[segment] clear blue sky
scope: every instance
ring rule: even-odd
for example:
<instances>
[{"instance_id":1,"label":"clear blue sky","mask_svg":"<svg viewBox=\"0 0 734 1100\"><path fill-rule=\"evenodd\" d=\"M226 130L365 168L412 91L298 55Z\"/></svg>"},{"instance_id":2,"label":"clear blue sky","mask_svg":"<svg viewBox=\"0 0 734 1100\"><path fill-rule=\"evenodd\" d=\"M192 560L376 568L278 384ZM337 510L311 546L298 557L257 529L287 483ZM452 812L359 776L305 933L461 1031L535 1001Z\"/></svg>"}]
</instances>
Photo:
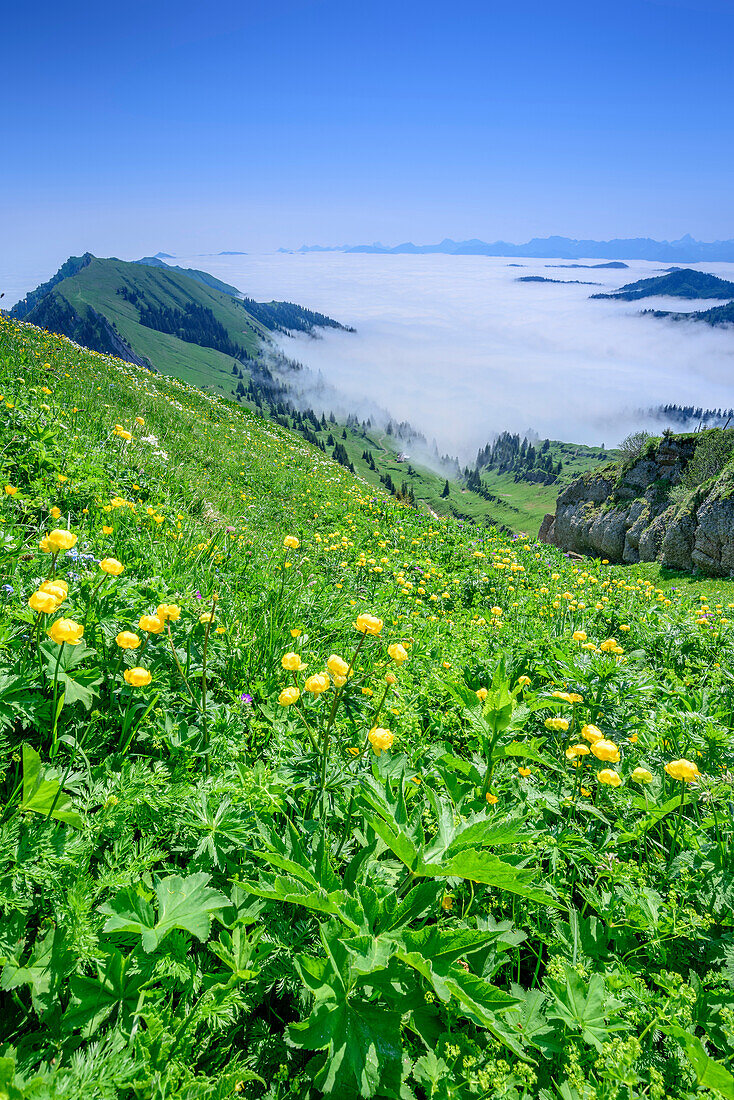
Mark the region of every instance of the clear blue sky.
<instances>
[{"instance_id":1,"label":"clear blue sky","mask_svg":"<svg viewBox=\"0 0 734 1100\"><path fill-rule=\"evenodd\" d=\"M0 64L3 123L0 181L0 247L7 262L20 255L56 259L84 250L132 257L146 251L258 250L312 243L432 241L443 237L524 240L534 235L678 237L687 231L702 239L734 237L734 63L734 0L619 0L605 5L583 0L459 0L439 4L398 0L274 0L252 3L150 0L41 2L6 6L0 27Z\"/></svg>"}]
</instances>

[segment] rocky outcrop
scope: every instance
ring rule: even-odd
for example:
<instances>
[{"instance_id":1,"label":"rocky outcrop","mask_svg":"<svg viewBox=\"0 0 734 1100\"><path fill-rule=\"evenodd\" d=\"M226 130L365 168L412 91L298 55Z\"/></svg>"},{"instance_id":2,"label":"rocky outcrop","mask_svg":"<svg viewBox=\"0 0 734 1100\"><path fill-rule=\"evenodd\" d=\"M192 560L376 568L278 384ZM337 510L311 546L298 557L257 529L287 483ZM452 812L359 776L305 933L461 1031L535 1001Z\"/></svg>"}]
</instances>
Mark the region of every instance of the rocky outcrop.
<instances>
[{"instance_id":1,"label":"rocky outcrop","mask_svg":"<svg viewBox=\"0 0 734 1100\"><path fill-rule=\"evenodd\" d=\"M658 560L667 567L686 571L695 570L718 576L734 576L734 476L731 469L725 469L716 480L705 484L678 503L671 502L671 490L678 486L702 436L698 434L663 438L630 466L608 466L580 477L559 494L555 515L545 515L539 539L573 553L589 554L612 561L629 563Z\"/></svg>"}]
</instances>

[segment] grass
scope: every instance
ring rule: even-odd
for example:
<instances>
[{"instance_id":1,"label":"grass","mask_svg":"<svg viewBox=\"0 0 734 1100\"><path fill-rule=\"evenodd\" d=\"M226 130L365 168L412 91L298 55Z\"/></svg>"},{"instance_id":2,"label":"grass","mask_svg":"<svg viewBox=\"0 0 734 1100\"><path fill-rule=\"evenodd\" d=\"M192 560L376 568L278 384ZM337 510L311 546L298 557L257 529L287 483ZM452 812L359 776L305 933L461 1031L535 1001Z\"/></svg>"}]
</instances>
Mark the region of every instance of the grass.
<instances>
[{"instance_id":1,"label":"grass","mask_svg":"<svg viewBox=\"0 0 734 1100\"><path fill-rule=\"evenodd\" d=\"M728 608L667 591L643 568L570 561L551 547L411 510L343 469L297 435L228 401L0 318L0 548L3 582L0 586L0 1088L13 1100L122 1097L179 1100L441 1097L453 1100L677 1100L732 1096L734 982L731 965L734 810L734 632Z\"/></svg>"}]
</instances>

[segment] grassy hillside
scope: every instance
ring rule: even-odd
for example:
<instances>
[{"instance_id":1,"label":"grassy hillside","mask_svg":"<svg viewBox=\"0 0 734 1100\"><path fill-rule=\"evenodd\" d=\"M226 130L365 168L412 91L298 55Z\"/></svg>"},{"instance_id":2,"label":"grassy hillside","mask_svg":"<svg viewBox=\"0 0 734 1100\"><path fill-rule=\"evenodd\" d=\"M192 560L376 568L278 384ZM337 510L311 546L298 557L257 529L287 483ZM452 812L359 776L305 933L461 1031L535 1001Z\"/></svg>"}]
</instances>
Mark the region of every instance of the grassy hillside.
<instances>
[{"instance_id":1,"label":"grassy hillside","mask_svg":"<svg viewBox=\"0 0 734 1100\"><path fill-rule=\"evenodd\" d=\"M666 593L639 570L569 562L558 550L420 514L367 485L290 431L185 384L0 318L1 585L0 590L0 1090L13 1100L44 1097L286 1100L380 1098L679 1100L732 1095L734 979L731 964L734 817L730 795L734 753L733 600L703 601Z\"/></svg>"}]
</instances>

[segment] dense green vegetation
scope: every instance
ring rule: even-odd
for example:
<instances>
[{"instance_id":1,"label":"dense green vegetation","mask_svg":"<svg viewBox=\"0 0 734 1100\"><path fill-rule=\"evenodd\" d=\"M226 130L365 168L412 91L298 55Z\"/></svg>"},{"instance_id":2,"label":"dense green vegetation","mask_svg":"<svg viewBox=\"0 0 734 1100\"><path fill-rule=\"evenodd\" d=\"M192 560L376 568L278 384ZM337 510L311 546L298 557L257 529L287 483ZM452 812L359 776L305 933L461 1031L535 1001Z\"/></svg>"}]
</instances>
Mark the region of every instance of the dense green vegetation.
<instances>
[{"instance_id":1,"label":"dense green vegetation","mask_svg":"<svg viewBox=\"0 0 734 1100\"><path fill-rule=\"evenodd\" d=\"M710 601L666 593L641 569L570 562L555 549L420 513L365 483L291 430L184 384L0 318L1 603L0 630L0 1090L11 1100L42 1098L169 1100L404 1097L408 1100L660 1100L734 1096L733 848L734 688L731 586L719 581Z\"/></svg>"}]
</instances>

